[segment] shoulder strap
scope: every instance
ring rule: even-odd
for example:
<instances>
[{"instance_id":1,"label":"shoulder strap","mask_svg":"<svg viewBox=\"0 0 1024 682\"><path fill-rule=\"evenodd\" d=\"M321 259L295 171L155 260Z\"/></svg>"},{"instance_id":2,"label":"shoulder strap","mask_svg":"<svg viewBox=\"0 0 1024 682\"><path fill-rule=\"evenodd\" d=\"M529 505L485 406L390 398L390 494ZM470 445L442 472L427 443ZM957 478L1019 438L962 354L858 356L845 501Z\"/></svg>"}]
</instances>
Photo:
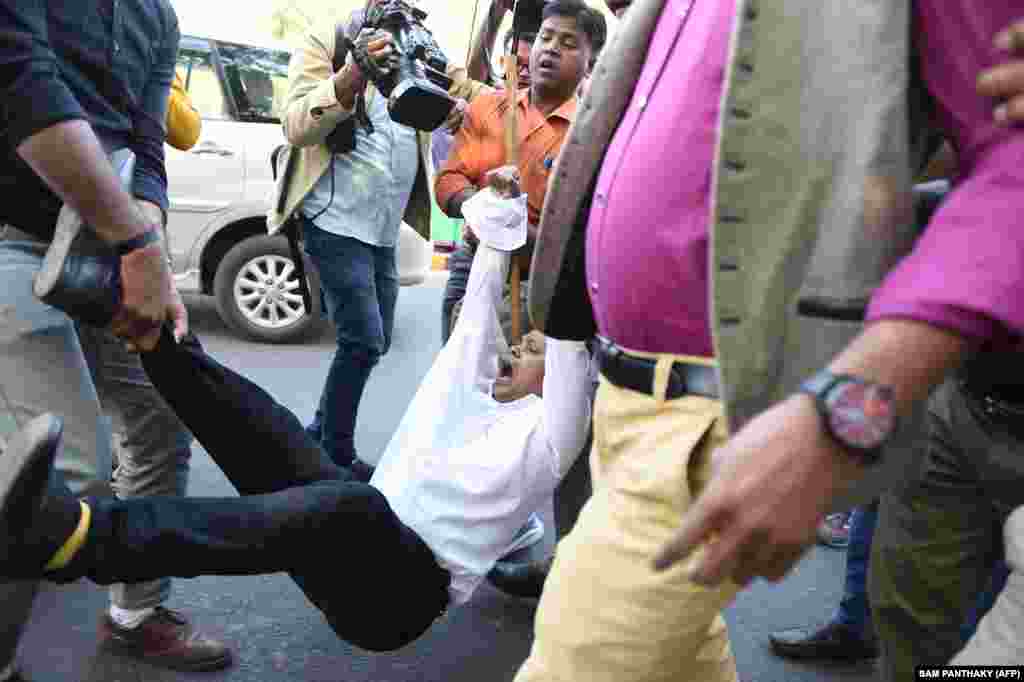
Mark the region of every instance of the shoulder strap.
<instances>
[{"instance_id":1,"label":"shoulder strap","mask_svg":"<svg viewBox=\"0 0 1024 682\"><path fill-rule=\"evenodd\" d=\"M333 70L336 74L344 66L348 55L349 47L349 40L346 30L346 25L342 22L338 22L336 26L335 36L335 40L332 64Z\"/></svg>"}]
</instances>

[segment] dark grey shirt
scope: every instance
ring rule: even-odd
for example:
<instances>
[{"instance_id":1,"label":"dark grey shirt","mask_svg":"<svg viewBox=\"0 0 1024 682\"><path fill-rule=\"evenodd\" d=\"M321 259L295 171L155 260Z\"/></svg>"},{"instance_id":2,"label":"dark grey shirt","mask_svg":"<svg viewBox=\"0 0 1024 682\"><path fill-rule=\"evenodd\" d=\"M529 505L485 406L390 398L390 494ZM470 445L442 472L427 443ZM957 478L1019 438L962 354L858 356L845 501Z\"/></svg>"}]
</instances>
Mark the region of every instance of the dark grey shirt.
<instances>
[{"instance_id":1,"label":"dark grey shirt","mask_svg":"<svg viewBox=\"0 0 1024 682\"><path fill-rule=\"evenodd\" d=\"M164 160L165 118L180 36L177 17L168 0L0 0L0 192L6 199L0 203L0 219L49 240L61 203L14 151L27 138L59 122L78 119L87 120L107 149L131 148L137 156L133 194L167 209L167 181Z\"/></svg>"}]
</instances>

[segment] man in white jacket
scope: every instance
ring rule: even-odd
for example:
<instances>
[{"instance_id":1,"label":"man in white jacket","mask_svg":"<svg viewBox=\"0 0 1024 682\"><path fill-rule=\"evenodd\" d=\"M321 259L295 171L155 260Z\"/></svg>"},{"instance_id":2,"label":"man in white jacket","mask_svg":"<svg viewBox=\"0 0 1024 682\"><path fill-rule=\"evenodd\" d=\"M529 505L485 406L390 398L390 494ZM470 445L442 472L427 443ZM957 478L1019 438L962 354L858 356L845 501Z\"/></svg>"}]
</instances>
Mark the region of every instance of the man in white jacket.
<instances>
[{"instance_id":1,"label":"man in white jacket","mask_svg":"<svg viewBox=\"0 0 1024 682\"><path fill-rule=\"evenodd\" d=\"M0 459L0 575L13 578L41 577L61 583L86 577L100 584L147 580L164 576L247 575L286 571L321 610L339 637L369 650L393 650L414 640L451 606L466 602L496 560L504 554L527 518L552 492L581 449L590 417L591 357L583 343L528 336L522 348L506 350L494 308L500 302L509 256L484 244L471 271L466 307L452 338L425 379L370 485L353 481L349 471L333 464L307 435L295 417L260 388L209 358L193 336L176 345L169 329L143 362L155 385L240 492L241 498L74 499L50 470L60 438L60 422L44 416L29 425ZM387 610L388 618L367 618L365 614Z\"/></svg>"}]
</instances>

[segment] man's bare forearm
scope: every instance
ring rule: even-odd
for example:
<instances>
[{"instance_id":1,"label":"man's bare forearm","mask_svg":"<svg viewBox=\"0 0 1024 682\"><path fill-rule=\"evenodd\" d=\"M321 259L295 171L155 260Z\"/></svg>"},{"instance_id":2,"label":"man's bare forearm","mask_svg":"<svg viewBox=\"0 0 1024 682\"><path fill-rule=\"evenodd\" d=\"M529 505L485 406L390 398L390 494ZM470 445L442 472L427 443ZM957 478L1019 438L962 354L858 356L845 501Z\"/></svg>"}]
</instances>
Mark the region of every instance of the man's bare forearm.
<instances>
[{"instance_id":1,"label":"man's bare forearm","mask_svg":"<svg viewBox=\"0 0 1024 682\"><path fill-rule=\"evenodd\" d=\"M913 404L926 398L933 388L943 381L946 375L958 366L969 348L967 340L960 335L923 322L898 319L873 322L833 361L829 368L834 373L849 374L890 386L894 389L897 411L901 414L907 413Z\"/></svg>"},{"instance_id":2,"label":"man's bare forearm","mask_svg":"<svg viewBox=\"0 0 1024 682\"><path fill-rule=\"evenodd\" d=\"M123 188L112 168L106 154L88 123L79 119L56 124L33 135L19 145L17 151L33 169L61 199L75 209L102 239L111 243L133 238L154 226L143 216L128 193Z\"/></svg>"}]
</instances>

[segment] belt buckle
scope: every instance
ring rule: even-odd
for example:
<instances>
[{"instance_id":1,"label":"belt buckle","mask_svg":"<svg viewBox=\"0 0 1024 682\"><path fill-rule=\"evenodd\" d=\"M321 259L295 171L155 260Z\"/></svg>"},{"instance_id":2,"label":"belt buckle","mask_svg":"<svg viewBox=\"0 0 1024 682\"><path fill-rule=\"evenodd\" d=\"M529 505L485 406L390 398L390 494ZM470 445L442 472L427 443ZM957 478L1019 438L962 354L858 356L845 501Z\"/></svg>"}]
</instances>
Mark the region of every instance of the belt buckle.
<instances>
[{"instance_id":1,"label":"belt buckle","mask_svg":"<svg viewBox=\"0 0 1024 682\"><path fill-rule=\"evenodd\" d=\"M598 339L602 353L605 359L616 362L622 358L625 354L624 350L612 341L604 337L599 336Z\"/></svg>"}]
</instances>

